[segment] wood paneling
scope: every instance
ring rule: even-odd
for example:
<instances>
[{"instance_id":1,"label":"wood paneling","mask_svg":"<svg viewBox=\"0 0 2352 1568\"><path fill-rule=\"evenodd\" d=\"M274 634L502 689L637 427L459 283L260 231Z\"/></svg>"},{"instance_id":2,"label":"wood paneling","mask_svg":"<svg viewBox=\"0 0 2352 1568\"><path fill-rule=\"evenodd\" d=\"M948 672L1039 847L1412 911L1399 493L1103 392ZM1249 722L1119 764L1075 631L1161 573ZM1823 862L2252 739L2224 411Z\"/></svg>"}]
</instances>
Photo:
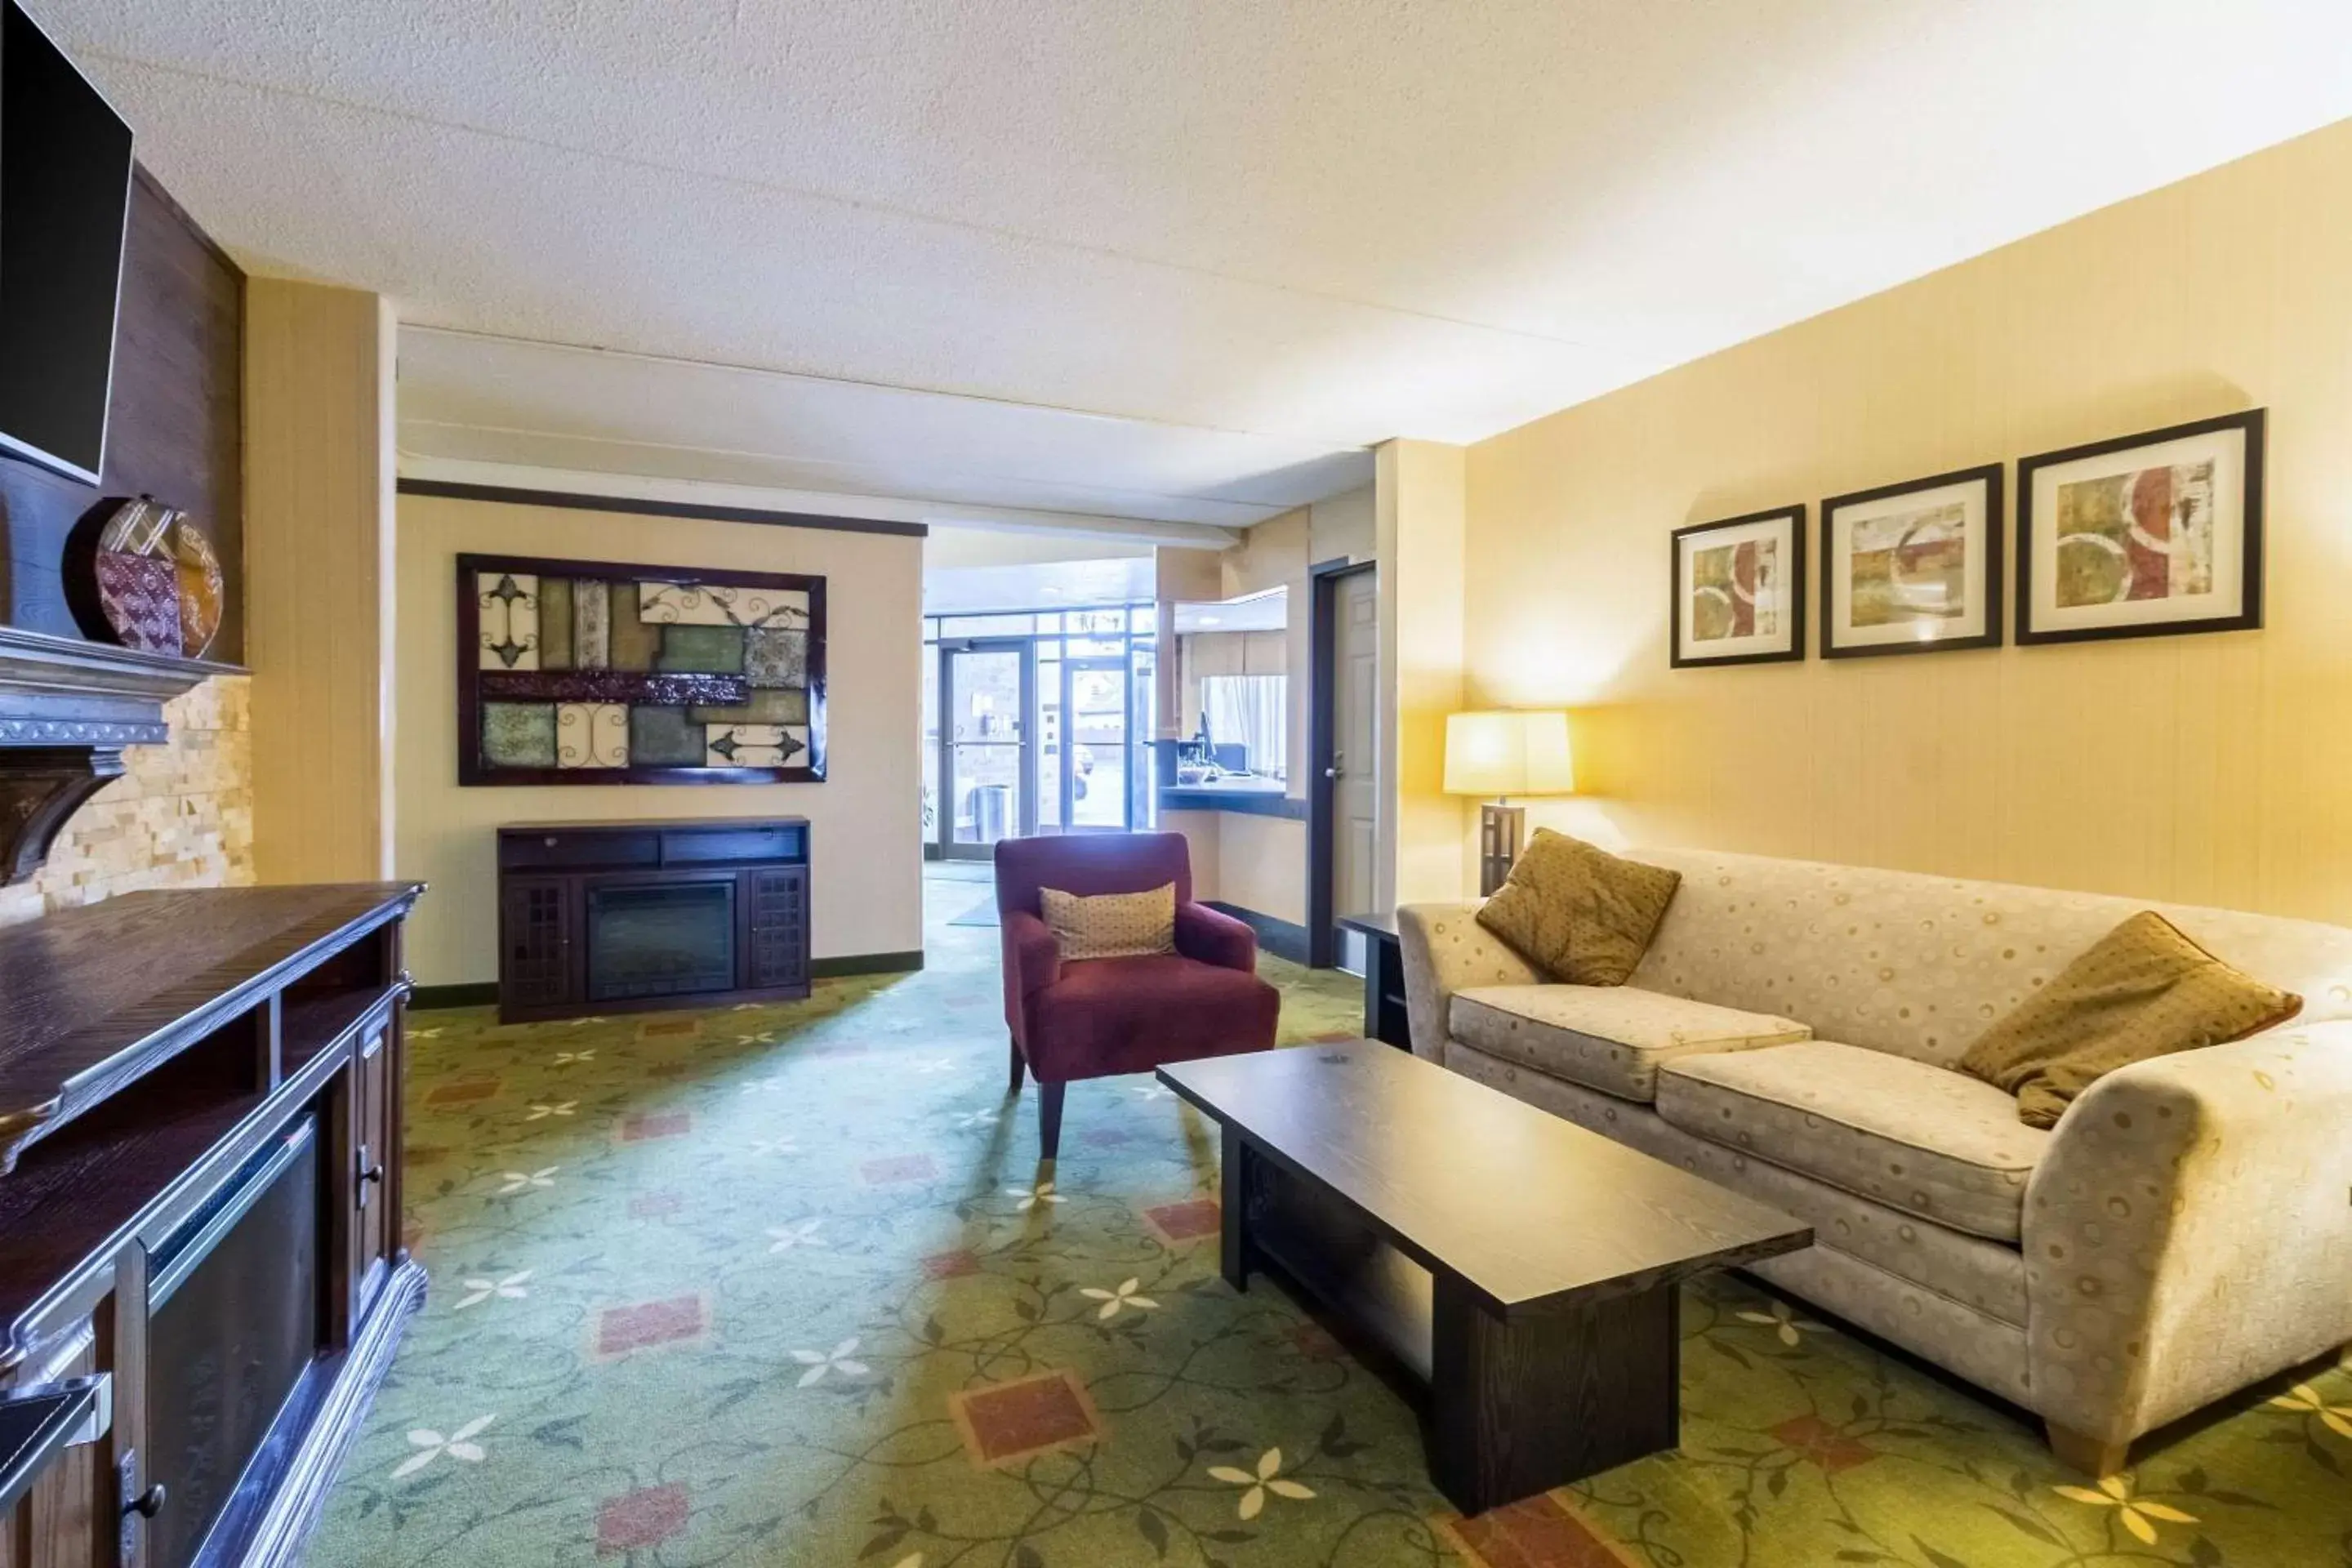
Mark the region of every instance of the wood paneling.
<instances>
[{"instance_id":1,"label":"wood paneling","mask_svg":"<svg viewBox=\"0 0 2352 1568\"><path fill-rule=\"evenodd\" d=\"M2352 655L2345 598L2352 565L2352 123L2280 146L1492 439L1470 451L1465 697L1476 705L1570 706L1586 800L1532 803L1531 818L1623 841L1699 846L2004 879L2352 922ZM1708 671L1667 668L1664 533L1684 523L1997 460L2098 438L2255 406L2269 407L2267 630Z\"/></svg>"},{"instance_id":2,"label":"wood paneling","mask_svg":"<svg viewBox=\"0 0 2352 1568\"><path fill-rule=\"evenodd\" d=\"M244 657L240 365L244 275L142 168L134 180L130 205L105 468L100 487L84 486L16 459L0 458L0 535L5 535L5 589L0 603L9 623L60 635L80 635L64 597L60 567L67 534L105 500L145 493L188 510L205 526L222 563L227 590L224 619L208 657L234 664Z\"/></svg>"},{"instance_id":3,"label":"wood paneling","mask_svg":"<svg viewBox=\"0 0 2352 1568\"><path fill-rule=\"evenodd\" d=\"M256 864L262 882L367 880L383 875L390 864L389 663L392 652L393 322L387 303L373 293L260 278L248 286L247 343L249 595ZM446 705L449 685L441 682L436 695Z\"/></svg>"}]
</instances>

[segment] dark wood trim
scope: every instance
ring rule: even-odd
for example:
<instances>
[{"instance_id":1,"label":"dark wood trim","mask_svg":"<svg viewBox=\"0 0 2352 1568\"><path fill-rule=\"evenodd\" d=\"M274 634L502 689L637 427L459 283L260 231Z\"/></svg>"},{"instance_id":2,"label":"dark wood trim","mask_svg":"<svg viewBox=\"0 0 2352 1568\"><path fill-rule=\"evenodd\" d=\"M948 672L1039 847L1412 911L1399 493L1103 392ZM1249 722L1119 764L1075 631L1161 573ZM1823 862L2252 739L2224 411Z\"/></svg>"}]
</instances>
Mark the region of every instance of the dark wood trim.
<instances>
[{"instance_id":1,"label":"dark wood trim","mask_svg":"<svg viewBox=\"0 0 2352 1568\"><path fill-rule=\"evenodd\" d=\"M496 1005L499 988L495 981L418 987L411 999L411 1011L417 1011L492 1005Z\"/></svg>"},{"instance_id":2,"label":"dark wood trim","mask_svg":"<svg viewBox=\"0 0 2352 1568\"><path fill-rule=\"evenodd\" d=\"M1709 668L1802 661L1807 658L1805 618L1810 588L1807 574L1807 508L1803 502L1682 527L1670 532L1669 591L1670 595L1669 647L1670 668ZM1784 519L1790 522L1792 590L1789 595L1790 635L1788 651L1717 658L1686 658L1681 653L1685 600L1681 588L1681 542L1685 536L1730 527Z\"/></svg>"},{"instance_id":3,"label":"dark wood trim","mask_svg":"<svg viewBox=\"0 0 2352 1568\"><path fill-rule=\"evenodd\" d=\"M1306 963L1309 949L1307 931L1305 927L1243 907L1214 900L1202 901L1203 906L1246 923L1256 935L1258 945L1264 951L1293 963Z\"/></svg>"},{"instance_id":4,"label":"dark wood trim","mask_svg":"<svg viewBox=\"0 0 2352 1568\"><path fill-rule=\"evenodd\" d=\"M2046 452L2018 460L2016 639L2020 646L2256 629L2263 626L2263 528L2266 409L2255 409ZM2040 632L2032 628L2033 545L2033 479L2039 468L2227 429L2242 432L2244 444L2244 524L2241 568L2244 604L2239 615L2187 621Z\"/></svg>"},{"instance_id":5,"label":"dark wood trim","mask_svg":"<svg viewBox=\"0 0 2352 1568\"><path fill-rule=\"evenodd\" d=\"M610 512L919 538L928 537L927 523L792 512L772 510L463 482L400 478L395 491L403 495Z\"/></svg>"},{"instance_id":6,"label":"dark wood trim","mask_svg":"<svg viewBox=\"0 0 2352 1568\"><path fill-rule=\"evenodd\" d=\"M925 955L921 950L850 954L811 959L809 969L813 978L835 978L876 973L910 973L923 970Z\"/></svg>"},{"instance_id":7,"label":"dark wood trim","mask_svg":"<svg viewBox=\"0 0 2352 1568\"><path fill-rule=\"evenodd\" d=\"M801 784L824 782L827 768L826 714L827 580L821 575L459 552L455 558L457 633L454 674L457 719L458 784L462 786ZM807 697L808 758L803 764L777 767L630 766L625 768L490 768L482 758L478 680L479 605L476 579L481 572L514 572L547 576L768 588L806 593L810 600L804 679Z\"/></svg>"},{"instance_id":8,"label":"dark wood trim","mask_svg":"<svg viewBox=\"0 0 2352 1568\"><path fill-rule=\"evenodd\" d=\"M278 1478L267 1507L247 1541L239 1568L296 1568L320 1520L326 1497L392 1364L406 1321L424 1306L428 1280L423 1267L403 1256L348 1350L313 1368L312 1376L329 1378L297 1447Z\"/></svg>"},{"instance_id":9,"label":"dark wood trim","mask_svg":"<svg viewBox=\"0 0 2352 1568\"><path fill-rule=\"evenodd\" d=\"M1317 969L1334 965L1338 946L1332 880L1334 866L1334 782L1330 777L1336 733L1336 590L1340 579L1358 573L1377 571L1377 561L1353 563L1341 559L1310 567L1309 739L1307 763L1307 938L1306 963Z\"/></svg>"},{"instance_id":10,"label":"dark wood trim","mask_svg":"<svg viewBox=\"0 0 2352 1568\"><path fill-rule=\"evenodd\" d=\"M1819 503L1819 637L1821 657L1827 659L1909 655L2000 647L2006 637L2004 542L2008 529L2004 507L2005 465L1994 463L1824 499ZM1903 495L1973 482L1985 485L1985 542L1980 582L1974 585L1985 605L1985 630L1978 636L1834 647L1832 574L1839 559L1832 532L1834 514L1841 509Z\"/></svg>"}]
</instances>

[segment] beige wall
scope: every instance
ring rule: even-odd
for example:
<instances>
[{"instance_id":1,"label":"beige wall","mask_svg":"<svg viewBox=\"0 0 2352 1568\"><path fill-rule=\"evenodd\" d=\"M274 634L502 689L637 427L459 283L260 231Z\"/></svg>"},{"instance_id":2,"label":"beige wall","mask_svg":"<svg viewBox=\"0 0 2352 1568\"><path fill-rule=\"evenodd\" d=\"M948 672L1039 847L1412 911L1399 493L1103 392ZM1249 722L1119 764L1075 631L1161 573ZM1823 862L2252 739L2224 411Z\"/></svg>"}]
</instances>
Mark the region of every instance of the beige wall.
<instances>
[{"instance_id":1,"label":"beige wall","mask_svg":"<svg viewBox=\"0 0 2352 1568\"><path fill-rule=\"evenodd\" d=\"M1381 904L1457 897L1465 886L1475 887L1475 849L1464 840L1464 803L1442 792L1444 716L1465 705L1465 448L1428 442L1396 439L1376 450L1376 531L1379 568L1381 716L1388 721L1380 739L1381 818L1378 837Z\"/></svg>"},{"instance_id":2,"label":"beige wall","mask_svg":"<svg viewBox=\"0 0 2352 1568\"><path fill-rule=\"evenodd\" d=\"M1466 698L1480 703L1572 706L1580 774L1593 797L1530 812L1633 841L1719 847L1953 873L2352 921L2352 651L2344 596L2352 574L2352 122L2347 122L1536 423L1472 448L1468 464ZM2022 455L2259 405L2269 408L2267 630L1710 671L1667 668L1667 531L1683 524L1991 461ZM1431 731L1408 738L1426 766Z\"/></svg>"},{"instance_id":3,"label":"beige wall","mask_svg":"<svg viewBox=\"0 0 2352 1568\"><path fill-rule=\"evenodd\" d=\"M1196 900L1220 901L1296 924L1306 924L1305 868L1307 824L1301 820L1229 812L1178 811L1162 813L1160 829L1182 834L1187 837Z\"/></svg>"},{"instance_id":4,"label":"beige wall","mask_svg":"<svg viewBox=\"0 0 2352 1568\"><path fill-rule=\"evenodd\" d=\"M166 744L126 748L124 774L81 806L59 831L46 862L25 882L0 889L0 926L135 890L242 886L255 880L248 677L221 675L205 682L164 706L171 738Z\"/></svg>"},{"instance_id":5,"label":"beige wall","mask_svg":"<svg viewBox=\"0 0 2352 1568\"><path fill-rule=\"evenodd\" d=\"M494 829L501 823L533 820L799 815L812 821L814 952L818 958L912 952L922 947L919 874L920 540L909 537L404 497L399 502L395 868L434 884L411 923L410 961L420 984L477 984L496 978ZM457 786L457 779L454 556L461 551L824 574L827 580L828 777L824 784L762 786Z\"/></svg>"},{"instance_id":6,"label":"beige wall","mask_svg":"<svg viewBox=\"0 0 2352 1568\"><path fill-rule=\"evenodd\" d=\"M391 675L394 318L387 302L373 293L257 277L247 283L245 355L247 650L253 675L254 797L259 879L272 883L376 879L390 873Z\"/></svg>"}]
</instances>

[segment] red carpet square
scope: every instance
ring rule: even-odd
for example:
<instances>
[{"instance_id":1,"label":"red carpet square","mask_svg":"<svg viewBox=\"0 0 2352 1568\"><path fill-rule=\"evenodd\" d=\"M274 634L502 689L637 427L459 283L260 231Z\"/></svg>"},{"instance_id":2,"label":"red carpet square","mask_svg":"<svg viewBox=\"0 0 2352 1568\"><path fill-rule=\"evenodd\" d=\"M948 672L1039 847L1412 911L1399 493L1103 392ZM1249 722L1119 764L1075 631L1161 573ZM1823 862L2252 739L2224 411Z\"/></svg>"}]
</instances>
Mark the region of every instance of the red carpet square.
<instances>
[{"instance_id":1,"label":"red carpet square","mask_svg":"<svg viewBox=\"0 0 2352 1568\"><path fill-rule=\"evenodd\" d=\"M1480 1568L1632 1568L1632 1562L1584 1519L1548 1492L1467 1519L1446 1521L1444 1529Z\"/></svg>"},{"instance_id":2,"label":"red carpet square","mask_svg":"<svg viewBox=\"0 0 2352 1568\"><path fill-rule=\"evenodd\" d=\"M1130 1142L1131 1134L1122 1128L1110 1126L1099 1126L1085 1130L1080 1140L1091 1147L1103 1148L1116 1147Z\"/></svg>"},{"instance_id":3,"label":"red carpet square","mask_svg":"<svg viewBox=\"0 0 2352 1568\"><path fill-rule=\"evenodd\" d=\"M644 1194L631 1200L628 1211L632 1218L666 1218L678 1212L683 1207L683 1199L677 1193L664 1190Z\"/></svg>"},{"instance_id":4,"label":"red carpet square","mask_svg":"<svg viewBox=\"0 0 2352 1568\"><path fill-rule=\"evenodd\" d=\"M1149 1225L1171 1244L1188 1242L1217 1235L1221 1228L1221 1207L1215 1200L1202 1198L1153 1207L1143 1210L1143 1216Z\"/></svg>"},{"instance_id":5,"label":"red carpet square","mask_svg":"<svg viewBox=\"0 0 2352 1568\"><path fill-rule=\"evenodd\" d=\"M1054 1372L1006 1384L959 1393L950 1397L950 1412L975 1463L986 1468L1013 1463L1054 1448L1097 1440L1103 1433L1099 1420L1083 1385L1068 1372Z\"/></svg>"},{"instance_id":6,"label":"red carpet square","mask_svg":"<svg viewBox=\"0 0 2352 1568\"><path fill-rule=\"evenodd\" d=\"M691 1130L693 1118L689 1112L634 1113L622 1121L619 1134L620 1142L630 1143L681 1136Z\"/></svg>"},{"instance_id":7,"label":"red carpet square","mask_svg":"<svg viewBox=\"0 0 2352 1568\"><path fill-rule=\"evenodd\" d=\"M686 1295L671 1299L604 1309L597 1313L594 1347L597 1356L609 1358L642 1349L700 1338L708 1325L704 1304L699 1295Z\"/></svg>"},{"instance_id":8,"label":"red carpet square","mask_svg":"<svg viewBox=\"0 0 2352 1568\"><path fill-rule=\"evenodd\" d=\"M688 1018L651 1021L639 1025L635 1037L641 1040L686 1037L698 1034L702 1026L698 1019Z\"/></svg>"},{"instance_id":9,"label":"red carpet square","mask_svg":"<svg viewBox=\"0 0 2352 1568\"><path fill-rule=\"evenodd\" d=\"M920 1266L926 1278L932 1280L941 1280L971 1275L981 1272L981 1263L977 1255L970 1248L959 1248L928 1256L920 1260Z\"/></svg>"},{"instance_id":10,"label":"red carpet square","mask_svg":"<svg viewBox=\"0 0 2352 1568\"><path fill-rule=\"evenodd\" d=\"M861 1177L869 1184L929 1181L937 1175L935 1164L928 1154L911 1154L866 1161L860 1167Z\"/></svg>"},{"instance_id":11,"label":"red carpet square","mask_svg":"<svg viewBox=\"0 0 2352 1568\"><path fill-rule=\"evenodd\" d=\"M426 1097L426 1103L436 1106L472 1103L495 1096L501 1089L501 1079L490 1078L446 1084L434 1089Z\"/></svg>"},{"instance_id":12,"label":"red carpet square","mask_svg":"<svg viewBox=\"0 0 2352 1568\"><path fill-rule=\"evenodd\" d=\"M1811 1413L1790 1419L1768 1429L1774 1438L1821 1467L1826 1473L1834 1474L1864 1464L1878 1457L1875 1451L1846 1435L1817 1415Z\"/></svg>"},{"instance_id":13,"label":"red carpet square","mask_svg":"<svg viewBox=\"0 0 2352 1568\"><path fill-rule=\"evenodd\" d=\"M688 1493L682 1482L643 1489L604 1501L597 1514L597 1555L614 1556L657 1546L685 1527L688 1515Z\"/></svg>"}]
</instances>

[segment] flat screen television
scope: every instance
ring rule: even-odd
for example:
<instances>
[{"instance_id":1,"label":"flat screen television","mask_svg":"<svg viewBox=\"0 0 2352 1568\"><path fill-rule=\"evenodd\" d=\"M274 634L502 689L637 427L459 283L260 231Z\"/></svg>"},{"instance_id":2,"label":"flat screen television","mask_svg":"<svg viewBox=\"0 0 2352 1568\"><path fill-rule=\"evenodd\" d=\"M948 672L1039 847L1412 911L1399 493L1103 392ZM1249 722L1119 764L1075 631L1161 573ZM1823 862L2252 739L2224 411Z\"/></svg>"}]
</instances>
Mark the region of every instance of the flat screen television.
<instances>
[{"instance_id":1,"label":"flat screen television","mask_svg":"<svg viewBox=\"0 0 2352 1568\"><path fill-rule=\"evenodd\" d=\"M132 167L132 134L128 125L15 0L0 2L0 456L21 457L86 483L97 484L103 464L120 286Z\"/></svg>"}]
</instances>

